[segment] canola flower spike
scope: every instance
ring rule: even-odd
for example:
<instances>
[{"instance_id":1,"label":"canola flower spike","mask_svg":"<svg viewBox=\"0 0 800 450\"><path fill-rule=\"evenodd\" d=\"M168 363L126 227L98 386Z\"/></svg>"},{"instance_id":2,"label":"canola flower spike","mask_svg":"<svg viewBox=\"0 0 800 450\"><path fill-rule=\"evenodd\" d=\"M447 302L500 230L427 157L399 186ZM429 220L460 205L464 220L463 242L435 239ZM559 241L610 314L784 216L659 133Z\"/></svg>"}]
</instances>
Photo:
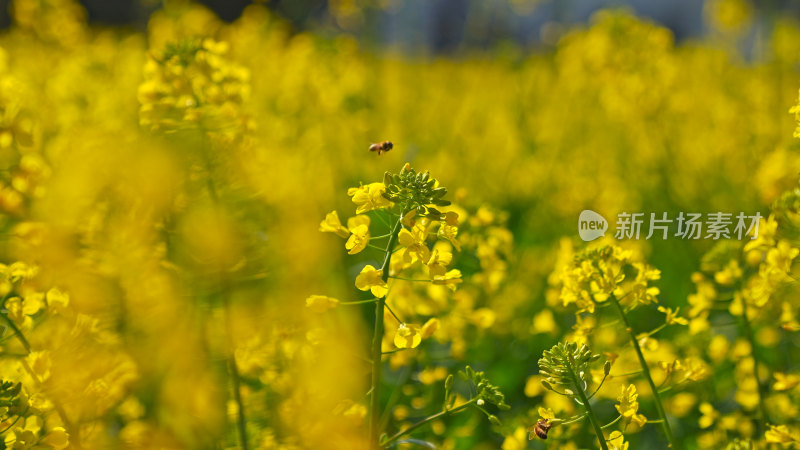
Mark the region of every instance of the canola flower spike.
<instances>
[{"instance_id":1,"label":"canola flower spike","mask_svg":"<svg viewBox=\"0 0 800 450\"><path fill-rule=\"evenodd\" d=\"M417 172L407 163L398 174L385 174L383 183L367 183L348 190L348 194L356 205L356 216L350 218L344 227L335 211L328 214L319 226L320 231L333 233L347 238L346 250L359 250L367 246L377 248L369 240L389 238L384 253L384 262L380 268L367 264L356 277L355 284L359 290L372 292L376 299L341 303L348 304L375 303L376 317L372 344L371 361L373 366L368 413L369 434L372 444L388 445L408 433L438 418L459 412L472 406L484 413L493 425L500 426L500 419L486 410L487 405L494 405L503 411L509 408L498 388L490 384L483 373L468 368L467 373L477 395L469 401L454 407L455 397L446 392L443 410L390 437L379 441L378 435L381 426L377 419L377 412L380 406L379 390L382 376L382 356L388 356L393 367L396 361L410 358L406 349L424 349L423 342L434 335L444 325L438 317L431 317L421 326L404 321L399 317L416 314L410 307L408 286L418 283L427 283L435 288L444 287L453 292L459 284L467 282L459 269L450 268L454 261L453 247L460 251L463 247L458 235L459 218L463 213L461 209L440 211L435 207L450 207L449 202L442 198L446 192L429 174ZM475 241L467 245L477 251L479 259L486 271L504 270L503 251L511 240L493 220L468 226L479 232ZM480 308L471 320L488 328L494 322L495 314L488 308ZM330 300L323 296L312 296L307 299L307 306L313 310L323 311L331 308ZM391 336L385 335L384 314L387 310L399 324ZM369 231L374 218L390 228L387 234L373 237ZM389 279L397 286L405 291L401 297L389 296ZM393 342L396 350L382 352L382 344L387 341ZM405 276L404 272L414 273L421 270L428 274L427 280L417 275ZM382 210L388 210L394 224L387 223ZM493 226L488 232L481 228ZM439 239L432 247L430 241Z\"/></svg>"},{"instance_id":2,"label":"canola flower spike","mask_svg":"<svg viewBox=\"0 0 800 450\"><path fill-rule=\"evenodd\" d=\"M198 128L213 135L232 139L250 126L241 106L250 94L250 74L246 69L225 58L229 44L207 38L184 40L168 44L158 55L150 54L144 68L144 81L139 88L138 97L140 104L140 125L154 131L172 133L182 130Z\"/></svg>"},{"instance_id":3,"label":"canola flower spike","mask_svg":"<svg viewBox=\"0 0 800 450\"><path fill-rule=\"evenodd\" d=\"M567 397L578 403L585 411L600 446L604 450L609 450L606 439L596 415L589 401L589 395L587 391L590 374L590 366L601 359L601 355L592 353L589 347L585 344L579 345L574 342L559 342L550 349L544 351L542 357L538 362L539 372L542 377L541 383L546 389ZM610 365L607 361L604 365L604 371L607 376L610 370ZM554 424L547 419L549 424Z\"/></svg>"}]
</instances>

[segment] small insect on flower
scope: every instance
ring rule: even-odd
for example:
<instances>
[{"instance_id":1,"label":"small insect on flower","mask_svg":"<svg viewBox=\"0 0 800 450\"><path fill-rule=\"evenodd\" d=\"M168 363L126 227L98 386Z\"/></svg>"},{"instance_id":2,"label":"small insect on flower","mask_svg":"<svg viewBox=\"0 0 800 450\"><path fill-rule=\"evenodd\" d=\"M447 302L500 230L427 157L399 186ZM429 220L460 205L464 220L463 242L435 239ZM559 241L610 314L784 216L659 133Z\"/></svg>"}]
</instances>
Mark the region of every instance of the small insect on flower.
<instances>
[{"instance_id":1,"label":"small insect on flower","mask_svg":"<svg viewBox=\"0 0 800 450\"><path fill-rule=\"evenodd\" d=\"M378 156L379 156L383 153L390 151L393 147L393 143L390 141L385 141L380 143L374 143L370 145L369 150L371 152L377 152Z\"/></svg>"},{"instance_id":2,"label":"small insect on flower","mask_svg":"<svg viewBox=\"0 0 800 450\"><path fill-rule=\"evenodd\" d=\"M533 439L534 435L538 436L541 439L546 440L549 429L553 426L549 423L549 419L539 419L536 424L528 428L529 436L529 440Z\"/></svg>"}]
</instances>

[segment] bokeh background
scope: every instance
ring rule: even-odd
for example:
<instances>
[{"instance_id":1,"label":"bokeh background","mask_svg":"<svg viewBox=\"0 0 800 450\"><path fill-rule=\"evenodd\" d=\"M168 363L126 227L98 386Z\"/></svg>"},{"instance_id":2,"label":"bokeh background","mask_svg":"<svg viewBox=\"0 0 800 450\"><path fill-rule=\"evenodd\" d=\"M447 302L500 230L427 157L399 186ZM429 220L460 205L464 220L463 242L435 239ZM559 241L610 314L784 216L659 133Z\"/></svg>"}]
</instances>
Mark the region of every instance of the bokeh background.
<instances>
[{"instance_id":1,"label":"bokeh background","mask_svg":"<svg viewBox=\"0 0 800 450\"><path fill-rule=\"evenodd\" d=\"M9 324L0 335L0 378L22 383L26 409L5 410L1 429L7 447L29 445L82 448L240 448L242 421L250 448L354 448L364 445L372 306L342 306L320 315L305 306L309 295L328 295L345 301L368 298L352 284L365 264L379 265L382 254L372 248L352 257L337 236L319 232L320 222L335 209L344 221L356 213L347 189L380 180L407 162L439 179L459 212L461 254L453 261L465 277L459 289L398 284L391 302L409 324L439 319L439 329L418 348L387 356L382 402L389 434L440 410L444 377L468 364L485 373L505 394L511 411L497 412L499 427L472 411L438 421L414 435L444 448L585 448L595 445L588 427L565 427L547 441L529 440L525 430L537 420L540 405L566 414L574 409L539 385L537 359L558 341L584 339L603 352L625 354L620 330L576 337L574 309L561 303L558 270L581 245L575 225L581 209L592 209L612 220L620 212L741 212L769 216L773 202L796 187L800 164L793 114L800 85L800 4L790 1L463 1L369 0L240 2L16 0L2 3L0 42L0 222L6 317L13 317L28 346ZM659 303L685 312L693 323L664 330L647 354L653 362L689 358L704 366L704 375L673 390L666 401L677 439L684 448L723 448L736 439L751 439L765 449L765 423L797 426L800 390L773 388L774 374L798 374L800 339L788 324L798 305L790 285L755 318L755 347L725 306L710 315L686 313L699 285L698 271L724 271L708 261L716 241L673 238L622 243L661 272ZM755 352L763 356L761 379L769 385L768 417L760 417L750 370ZM666 448L654 424L625 436L633 448ZM597 394L603 419L613 419L619 379ZM634 321L643 333L664 323L663 314L637 310ZM184 55L195 73L168 67L168 55ZM379 157L368 151L369 144L391 139L395 149ZM180 89L207 96L195 116L182 115L197 105ZM640 385L642 411L655 418L646 385ZM398 324L388 315L384 348L390 348ZM373 216L373 235L384 234Z\"/></svg>"}]
</instances>

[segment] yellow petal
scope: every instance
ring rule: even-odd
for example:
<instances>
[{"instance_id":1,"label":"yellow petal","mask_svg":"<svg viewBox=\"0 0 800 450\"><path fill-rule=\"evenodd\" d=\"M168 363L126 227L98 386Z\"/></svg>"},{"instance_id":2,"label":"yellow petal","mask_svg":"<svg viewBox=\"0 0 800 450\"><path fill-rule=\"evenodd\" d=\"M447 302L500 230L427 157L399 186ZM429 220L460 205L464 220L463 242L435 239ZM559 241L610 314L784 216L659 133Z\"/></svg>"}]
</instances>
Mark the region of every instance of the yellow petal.
<instances>
[{"instance_id":1,"label":"yellow petal","mask_svg":"<svg viewBox=\"0 0 800 450\"><path fill-rule=\"evenodd\" d=\"M334 210L326 215L325 219L321 222L319 227L319 231L324 232L331 232L336 234L343 238L347 238L350 234L348 230L344 227L342 225L338 215L337 211Z\"/></svg>"},{"instance_id":2,"label":"yellow petal","mask_svg":"<svg viewBox=\"0 0 800 450\"><path fill-rule=\"evenodd\" d=\"M394 339L395 346L398 348L416 348L421 342L422 338L419 327L414 325L401 324L396 331Z\"/></svg>"},{"instance_id":3,"label":"yellow petal","mask_svg":"<svg viewBox=\"0 0 800 450\"><path fill-rule=\"evenodd\" d=\"M352 231L357 227L364 225L369 226L371 222L369 216L361 214L348 218L347 224L347 228Z\"/></svg>"},{"instance_id":4,"label":"yellow petal","mask_svg":"<svg viewBox=\"0 0 800 450\"><path fill-rule=\"evenodd\" d=\"M428 338L434 334L438 329L440 325L439 319L435 318L431 318L423 325L422 330L422 338Z\"/></svg>"},{"instance_id":5,"label":"yellow petal","mask_svg":"<svg viewBox=\"0 0 800 450\"><path fill-rule=\"evenodd\" d=\"M330 297L318 295L310 295L306 300L306 306L314 312L322 313L330 309L336 308L340 302L337 299Z\"/></svg>"}]
</instances>

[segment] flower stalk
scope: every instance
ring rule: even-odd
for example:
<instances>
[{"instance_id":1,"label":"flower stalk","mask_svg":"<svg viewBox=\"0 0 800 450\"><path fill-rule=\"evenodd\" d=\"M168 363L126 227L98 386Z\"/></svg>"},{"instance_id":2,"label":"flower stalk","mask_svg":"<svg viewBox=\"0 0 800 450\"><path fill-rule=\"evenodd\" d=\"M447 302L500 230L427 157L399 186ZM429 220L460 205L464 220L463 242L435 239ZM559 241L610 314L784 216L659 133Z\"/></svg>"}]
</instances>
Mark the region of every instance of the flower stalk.
<instances>
[{"instance_id":1,"label":"flower stalk","mask_svg":"<svg viewBox=\"0 0 800 450\"><path fill-rule=\"evenodd\" d=\"M382 340L384 332L384 315L386 296L384 295L375 301L375 322L371 350L372 370L370 395L369 422L369 438L374 448L378 448L378 440L380 433L380 390L382 366ZM382 274L381 276L384 283L388 282L389 274L389 268L392 254L397 241L397 237L401 228L401 222L399 218L393 228L390 234L385 251L384 260L381 268Z\"/></svg>"},{"instance_id":2,"label":"flower stalk","mask_svg":"<svg viewBox=\"0 0 800 450\"><path fill-rule=\"evenodd\" d=\"M666 417L666 413L657 387L656 387L651 375L648 364L644 356L636 336L625 312L622 306L614 294L610 296L611 301L616 307L620 315L626 330L630 338L640 363L642 369L642 373L646 379L651 389L658 414L662 420L661 427L667 439L669 447L674 447L675 439L669 423Z\"/></svg>"},{"instance_id":3,"label":"flower stalk","mask_svg":"<svg viewBox=\"0 0 800 450\"><path fill-rule=\"evenodd\" d=\"M576 375L571 362L568 362L567 368L570 376L574 384L575 390L582 404L586 410L589 420L598 439L600 446L603 450L608 450L608 448L605 437L599 422L591 407L590 402L584 391L583 386Z\"/></svg>"},{"instance_id":4,"label":"flower stalk","mask_svg":"<svg viewBox=\"0 0 800 450\"><path fill-rule=\"evenodd\" d=\"M465 403L451 409L445 409L422 420L399 432L380 443L383 447L388 447L402 437L427 424L441 418L461 412L477 402L478 398L473 398Z\"/></svg>"},{"instance_id":5,"label":"flower stalk","mask_svg":"<svg viewBox=\"0 0 800 450\"><path fill-rule=\"evenodd\" d=\"M241 378L235 358L235 351L233 339L233 329L232 310L230 302L230 283L221 275L218 282L220 288L219 290L223 306L225 317L224 319L229 353L227 360L228 369L230 373L233 395L237 408L237 419L236 424L241 448L245 450L249 449L248 444L246 426L247 421L244 403L241 392ZM213 171L213 165L207 149L203 149L203 155L208 173L206 179L207 188L210 197L215 205L220 205L220 200L219 193L214 180Z\"/></svg>"}]
</instances>

